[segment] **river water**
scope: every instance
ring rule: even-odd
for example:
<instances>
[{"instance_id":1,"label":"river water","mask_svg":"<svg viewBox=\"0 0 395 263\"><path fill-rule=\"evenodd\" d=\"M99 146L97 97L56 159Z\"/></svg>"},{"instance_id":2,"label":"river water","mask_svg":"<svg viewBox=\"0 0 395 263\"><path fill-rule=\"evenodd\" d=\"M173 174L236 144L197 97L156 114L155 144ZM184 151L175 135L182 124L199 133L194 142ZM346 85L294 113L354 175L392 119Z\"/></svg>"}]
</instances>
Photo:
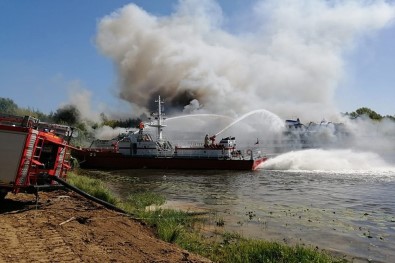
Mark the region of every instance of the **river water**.
<instances>
[{"instance_id":1,"label":"river water","mask_svg":"<svg viewBox=\"0 0 395 263\"><path fill-rule=\"evenodd\" d=\"M370 155L354 153L352 158L343 158L353 152L312 150L293 153L275 158L255 171L185 171L163 170L133 170L102 172L98 173L122 198L133 192L147 190L165 195L167 202L166 207L208 210L213 213L211 222L214 226L220 220L224 222L223 230L239 233L246 237L285 242L289 244L302 244L345 254L354 258L355 262L395 262L395 168Z\"/></svg>"}]
</instances>

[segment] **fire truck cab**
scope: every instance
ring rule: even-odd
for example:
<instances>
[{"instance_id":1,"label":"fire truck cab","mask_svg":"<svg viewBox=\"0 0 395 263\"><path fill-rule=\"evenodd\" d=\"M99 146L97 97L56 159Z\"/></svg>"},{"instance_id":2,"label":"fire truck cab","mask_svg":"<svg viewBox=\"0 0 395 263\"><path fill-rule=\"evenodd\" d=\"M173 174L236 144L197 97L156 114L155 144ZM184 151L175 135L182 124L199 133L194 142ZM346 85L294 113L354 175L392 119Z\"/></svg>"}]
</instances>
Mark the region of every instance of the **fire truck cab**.
<instances>
[{"instance_id":1,"label":"fire truck cab","mask_svg":"<svg viewBox=\"0 0 395 263\"><path fill-rule=\"evenodd\" d=\"M73 128L69 126L45 123L31 116L17 116L0 113L0 201L4 198L9 191L15 193L22 192L36 193L39 188L54 187L57 183L48 181L48 176L56 176L64 179L70 167L69 161L70 153L68 144L73 132Z\"/></svg>"}]
</instances>

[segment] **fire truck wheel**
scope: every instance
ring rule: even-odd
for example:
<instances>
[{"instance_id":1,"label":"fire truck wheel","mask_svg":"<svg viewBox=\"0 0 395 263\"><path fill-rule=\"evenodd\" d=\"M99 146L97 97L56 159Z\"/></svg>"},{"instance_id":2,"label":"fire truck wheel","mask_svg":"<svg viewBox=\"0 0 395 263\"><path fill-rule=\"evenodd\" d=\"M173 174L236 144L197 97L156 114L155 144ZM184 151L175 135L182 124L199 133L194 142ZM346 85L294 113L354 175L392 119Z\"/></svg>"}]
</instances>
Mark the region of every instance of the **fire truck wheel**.
<instances>
[{"instance_id":1,"label":"fire truck wheel","mask_svg":"<svg viewBox=\"0 0 395 263\"><path fill-rule=\"evenodd\" d=\"M0 201L2 201L5 197L7 195L7 191L2 191L0 188Z\"/></svg>"}]
</instances>

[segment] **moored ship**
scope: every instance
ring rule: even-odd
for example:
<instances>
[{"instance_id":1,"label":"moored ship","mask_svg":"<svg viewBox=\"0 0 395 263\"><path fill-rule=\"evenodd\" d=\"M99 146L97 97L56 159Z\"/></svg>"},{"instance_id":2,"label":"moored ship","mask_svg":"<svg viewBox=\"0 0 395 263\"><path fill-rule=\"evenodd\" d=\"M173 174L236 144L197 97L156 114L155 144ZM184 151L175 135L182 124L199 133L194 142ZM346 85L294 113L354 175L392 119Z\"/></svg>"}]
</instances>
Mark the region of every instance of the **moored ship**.
<instances>
[{"instance_id":1,"label":"moored ship","mask_svg":"<svg viewBox=\"0 0 395 263\"><path fill-rule=\"evenodd\" d=\"M204 139L204 143L185 146L181 145L173 145L173 143L163 138L163 128L165 127L161 103L160 95L157 101L158 105L157 112L153 114L155 121L148 123L140 123L138 129L119 136L111 140L97 140L93 142L89 148L74 149L72 153L75 158L79 161L81 168L107 169L139 169L143 168L152 169L188 169L211 170L254 170L262 163L267 160L267 156L261 156L251 150L242 151L237 149L235 137L230 137L222 138L219 143L215 143L216 135L209 137L207 134ZM157 138L153 140L153 136L146 130L149 126L157 129Z\"/></svg>"}]
</instances>

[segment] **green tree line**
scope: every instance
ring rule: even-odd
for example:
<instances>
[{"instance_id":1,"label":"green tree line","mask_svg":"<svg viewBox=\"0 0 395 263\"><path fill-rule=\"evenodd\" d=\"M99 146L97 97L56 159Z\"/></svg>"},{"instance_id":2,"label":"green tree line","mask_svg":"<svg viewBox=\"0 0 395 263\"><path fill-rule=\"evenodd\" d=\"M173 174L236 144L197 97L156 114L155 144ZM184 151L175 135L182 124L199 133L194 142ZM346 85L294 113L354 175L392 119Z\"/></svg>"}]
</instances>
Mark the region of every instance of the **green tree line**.
<instances>
[{"instance_id":1,"label":"green tree line","mask_svg":"<svg viewBox=\"0 0 395 263\"><path fill-rule=\"evenodd\" d=\"M136 119L116 120L110 120L103 112L101 115L101 121L97 122L82 120L80 111L73 105L66 105L59 108L54 112L51 111L48 115L36 109L19 107L12 99L0 97L0 113L21 116L31 116L36 118L43 122L53 123L72 126L75 127L79 130L77 138L73 138L72 143L77 146L82 146L93 139L94 139L94 130L105 125L113 128L118 127L128 128L135 127L140 123L141 119L137 118Z\"/></svg>"},{"instance_id":2,"label":"green tree line","mask_svg":"<svg viewBox=\"0 0 395 263\"><path fill-rule=\"evenodd\" d=\"M379 121L384 119L387 118L392 120L395 121L395 115L391 116L391 115L382 116L382 115L369 108L365 107L360 107L362 108L359 108L355 111L350 113L346 112L345 115L350 117L353 118L357 118L362 116L366 116L373 120Z\"/></svg>"},{"instance_id":3,"label":"green tree line","mask_svg":"<svg viewBox=\"0 0 395 263\"><path fill-rule=\"evenodd\" d=\"M118 127L130 128L135 127L139 124L141 120L140 118L132 119L131 118L124 120L114 120L110 119L103 113L100 114L101 118L101 123L87 121L83 122L81 119L81 115L78 109L73 105L65 105L53 112L46 114L36 109L19 107L12 99L0 97L0 112L2 113L22 116L29 115L37 118L42 121L60 124L64 124L77 127L82 131L87 131L87 124L93 129L95 129L104 125L109 126L113 128ZM383 116L371 109L366 107L362 107L351 113L347 112L343 114L352 118L357 118L362 116L366 116L373 120L380 121L384 119L390 119L395 121L395 115L391 116L389 115Z\"/></svg>"},{"instance_id":4,"label":"green tree line","mask_svg":"<svg viewBox=\"0 0 395 263\"><path fill-rule=\"evenodd\" d=\"M0 97L0 112L3 113L13 115L24 116L28 115L37 118L41 121L67 125L74 126L82 130L86 130L86 125L92 126L91 128L95 129L104 125L109 126L113 128L118 127L122 127L126 128L135 127L139 124L141 120L140 118L132 119L131 118L124 120L111 120L103 113L100 114L101 118L101 122L99 123L89 121L87 122L82 122L81 117L80 111L73 105L66 105L59 108L54 112L51 111L48 115L38 110L31 108L27 108L19 107L12 99Z\"/></svg>"}]
</instances>

